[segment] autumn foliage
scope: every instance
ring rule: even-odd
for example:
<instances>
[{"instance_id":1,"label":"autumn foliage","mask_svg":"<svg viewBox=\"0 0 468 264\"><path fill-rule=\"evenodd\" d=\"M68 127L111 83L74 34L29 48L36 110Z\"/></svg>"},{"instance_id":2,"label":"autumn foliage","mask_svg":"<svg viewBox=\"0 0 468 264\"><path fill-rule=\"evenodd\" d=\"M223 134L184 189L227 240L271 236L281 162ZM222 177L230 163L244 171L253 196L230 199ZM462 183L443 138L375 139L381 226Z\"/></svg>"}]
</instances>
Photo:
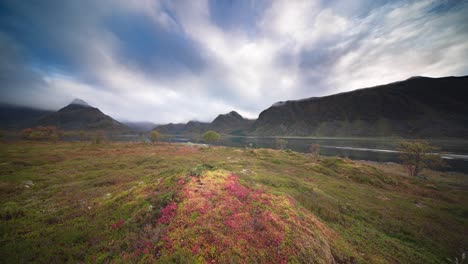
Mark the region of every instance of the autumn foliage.
<instances>
[{"instance_id":1,"label":"autumn foliage","mask_svg":"<svg viewBox=\"0 0 468 264\"><path fill-rule=\"evenodd\" d=\"M298 207L287 198L270 194L263 190L256 190L245 187L240 182L238 176L230 173L218 171L209 171L200 177L191 177L186 180L179 180L179 185L185 183L180 194L180 203L171 202L162 209L157 223L167 225L166 233L163 238L159 253L166 256L180 255L182 251L194 261L202 263L228 263L233 261L237 263L286 263L290 261L296 261L303 262L308 260L301 258L314 251L319 262L328 263L332 261L332 256L327 240L332 237L330 233L314 216Z\"/></svg>"}]
</instances>

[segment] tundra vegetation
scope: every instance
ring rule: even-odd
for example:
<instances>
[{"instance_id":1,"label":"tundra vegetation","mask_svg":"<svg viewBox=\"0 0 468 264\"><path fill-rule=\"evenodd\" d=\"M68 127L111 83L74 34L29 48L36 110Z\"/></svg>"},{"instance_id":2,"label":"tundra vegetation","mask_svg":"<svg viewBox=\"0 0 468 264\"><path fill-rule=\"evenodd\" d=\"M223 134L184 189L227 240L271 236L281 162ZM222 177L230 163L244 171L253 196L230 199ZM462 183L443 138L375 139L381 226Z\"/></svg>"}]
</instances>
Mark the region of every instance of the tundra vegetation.
<instances>
[{"instance_id":1,"label":"tundra vegetation","mask_svg":"<svg viewBox=\"0 0 468 264\"><path fill-rule=\"evenodd\" d=\"M426 178L408 176L403 167L397 165L359 162L335 157L323 157L311 163L310 155L290 151L263 149L241 149L222 147L204 148L192 145L160 143L154 146L142 143L122 143L110 142L98 145L87 142L65 142L29 141L25 142L0 142L0 255L3 263L84 263L334 263L443 263L450 259L459 261L468 244L468 185L466 175L425 170L419 173Z\"/></svg>"}]
</instances>

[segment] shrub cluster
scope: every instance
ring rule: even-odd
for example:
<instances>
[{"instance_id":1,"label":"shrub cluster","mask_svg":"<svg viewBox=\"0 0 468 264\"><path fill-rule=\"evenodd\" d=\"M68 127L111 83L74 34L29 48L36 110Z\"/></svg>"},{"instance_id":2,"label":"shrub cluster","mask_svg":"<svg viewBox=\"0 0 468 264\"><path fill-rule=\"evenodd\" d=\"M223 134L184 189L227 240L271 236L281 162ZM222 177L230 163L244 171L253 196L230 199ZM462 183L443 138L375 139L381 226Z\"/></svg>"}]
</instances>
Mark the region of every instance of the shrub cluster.
<instances>
[{"instance_id":1,"label":"shrub cluster","mask_svg":"<svg viewBox=\"0 0 468 264\"><path fill-rule=\"evenodd\" d=\"M31 140L52 141L56 142L57 141L63 136L63 131L58 130L55 126L40 126L33 128L29 128L22 130L21 135L23 139Z\"/></svg>"},{"instance_id":2,"label":"shrub cluster","mask_svg":"<svg viewBox=\"0 0 468 264\"><path fill-rule=\"evenodd\" d=\"M216 167L209 164L200 164L202 165L198 165L193 168L189 170L188 175L191 176L200 177L205 171L214 170L216 169Z\"/></svg>"}]
</instances>

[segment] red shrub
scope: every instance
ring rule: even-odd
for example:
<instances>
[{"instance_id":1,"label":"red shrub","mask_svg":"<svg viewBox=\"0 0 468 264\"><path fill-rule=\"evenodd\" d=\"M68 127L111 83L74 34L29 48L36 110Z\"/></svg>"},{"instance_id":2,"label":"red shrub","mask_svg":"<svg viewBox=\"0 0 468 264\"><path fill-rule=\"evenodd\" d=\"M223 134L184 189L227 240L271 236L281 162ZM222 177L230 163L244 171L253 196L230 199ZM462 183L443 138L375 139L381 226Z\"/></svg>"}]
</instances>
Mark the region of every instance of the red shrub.
<instances>
[{"instance_id":1,"label":"red shrub","mask_svg":"<svg viewBox=\"0 0 468 264\"><path fill-rule=\"evenodd\" d=\"M158 221L158 222L164 224L168 224L172 219L175 215L177 210L177 205L175 202L171 202L165 206L162 210L161 208L161 216Z\"/></svg>"},{"instance_id":2,"label":"red shrub","mask_svg":"<svg viewBox=\"0 0 468 264\"><path fill-rule=\"evenodd\" d=\"M245 219L241 219L243 218L238 214L234 214L230 216L227 216L223 222L224 224L225 225L232 229L241 229L245 224ZM238 235L240 235L239 233Z\"/></svg>"},{"instance_id":3,"label":"red shrub","mask_svg":"<svg viewBox=\"0 0 468 264\"><path fill-rule=\"evenodd\" d=\"M111 228L114 230L120 228L125 222L125 220L121 219L123 220L120 220L112 224L111 223Z\"/></svg>"},{"instance_id":4,"label":"red shrub","mask_svg":"<svg viewBox=\"0 0 468 264\"><path fill-rule=\"evenodd\" d=\"M197 254L200 248L200 246L198 245L194 245L192 248L192 254Z\"/></svg>"},{"instance_id":5,"label":"red shrub","mask_svg":"<svg viewBox=\"0 0 468 264\"><path fill-rule=\"evenodd\" d=\"M142 254L150 254L151 250L153 246L151 242L145 241L143 241L142 245L136 248L134 252L131 256L131 258L134 258Z\"/></svg>"},{"instance_id":6,"label":"red shrub","mask_svg":"<svg viewBox=\"0 0 468 264\"><path fill-rule=\"evenodd\" d=\"M165 235L161 238L161 242L162 241L165 248L167 249L171 249L173 245L173 241L172 240L169 236Z\"/></svg>"},{"instance_id":7,"label":"red shrub","mask_svg":"<svg viewBox=\"0 0 468 264\"><path fill-rule=\"evenodd\" d=\"M245 187L238 183L238 179L237 176L233 175L231 175L226 182L225 188L230 194L235 196L240 199L244 199L248 197L249 192Z\"/></svg>"}]
</instances>

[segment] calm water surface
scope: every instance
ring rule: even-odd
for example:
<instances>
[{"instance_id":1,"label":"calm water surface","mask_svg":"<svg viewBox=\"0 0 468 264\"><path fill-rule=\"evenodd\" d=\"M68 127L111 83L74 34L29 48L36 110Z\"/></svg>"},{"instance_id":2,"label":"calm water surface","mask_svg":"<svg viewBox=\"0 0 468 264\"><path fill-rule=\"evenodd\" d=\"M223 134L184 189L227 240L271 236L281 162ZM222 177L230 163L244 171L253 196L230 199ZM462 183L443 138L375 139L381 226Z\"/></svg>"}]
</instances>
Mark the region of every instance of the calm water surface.
<instances>
[{"instance_id":1,"label":"calm water surface","mask_svg":"<svg viewBox=\"0 0 468 264\"><path fill-rule=\"evenodd\" d=\"M401 139L361 138L354 138L350 139L342 138L283 138L288 141L286 148L300 152L309 152L309 148L311 144L316 144L320 145L320 154L326 156L335 156L346 157L356 160L365 160L383 162L399 162L398 154L396 148ZM451 139L449 140L427 140L433 145L439 148L439 151L449 167L442 169L444 170L468 173L468 140L457 140ZM245 148L245 147L258 148L276 148L276 138L256 137L229 137L225 136L219 141L215 145ZM177 136L172 139L172 142L197 142L194 140ZM141 136L130 136L116 140L129 141L142 141Z\"/></svg>"},{"instance_id":2,"label":"calm water surface","mask_svg":"<svg viewBox=\"0 0 468 264\"><path fill-rule=\"evenodd\" d=\"M396 150L398 143L402 140L398 139L374 139L364 138L358 139L322 138L285 138L288 142L286 147L292 150L300 152L309 152L309 148L311 144L316 144L320 145L320 154L327 156L335 156L346 157L356 160L366 160L382 162L399 162L399 154ZM428 140L431 144L439 148L439 152L449 166L443 170L458 171L468 173L468 140ZM225 137L216 144L220 145L238 147L246 147L251 146L257 148L276 148L275 138L232 137Z\"/></svg>"}]
</instances>

